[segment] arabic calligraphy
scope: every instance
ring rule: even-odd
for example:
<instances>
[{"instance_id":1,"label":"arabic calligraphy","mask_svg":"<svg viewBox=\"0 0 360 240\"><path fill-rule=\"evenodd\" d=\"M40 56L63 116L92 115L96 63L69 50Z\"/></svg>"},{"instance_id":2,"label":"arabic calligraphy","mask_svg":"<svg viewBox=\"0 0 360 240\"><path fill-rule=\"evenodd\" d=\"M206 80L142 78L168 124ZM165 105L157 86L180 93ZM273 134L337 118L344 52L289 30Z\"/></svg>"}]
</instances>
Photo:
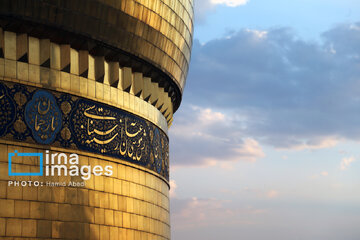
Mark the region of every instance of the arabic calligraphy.
<instances>
[{"instance_id":1,"label":"arabic calligraphy","mask_svg":"<svg viewBox=\"0 0 360 240\"><path fill-rule=\"evenodd\" d=\"M92 101L83 99L79 99L75 108L70 117L71 127L76 145L81 149L89 151L99 151L106 155L113 156L148 167L168 178L168 163L169 159L168 152L168 140L165 134L161 132L158 128L144 120L120 110L112 108L102 104L97 104Z\"/></svg>"},{"instance_id":2,"label":"arabic calligraphy","mask_svg":"<svg viewBox=\"0 0 360 240\"><path fill-rule=\"evenodd\" d=\"M59 108L56 103L56 101L52 94L48 92L43 90L38 90L34 95L31 101L28 102L25 108L25 120L28 126L32 131L33 136L35 140L39 143L44 144L49 144L53 142L55 138L57 133L60 131L62 123L62 116Z\"/></svg>"},{"instance_id":3,"label":"arabic calligraphy","mask_svg":"<svg viewBox=\"0 0 360 240\"><path fill-rule=\"evenodd\" d=\"M113 121L117 118L104 116L89 113L89 111L95 108L95 105L85 109L84 114L88 119L87 124L87 135L90 136L95 136L91 139L89 139L84 142L88 144L94 142L101 145L107 144L111 142L115 139L118 134L117 132L114 136L113 136L105 140L101 139L95 137L97 136L105 137L111 135L111 133L118 127L118 123L110 129L104 130L104 131L96 129L96 127L93 128L93 130L90 130L91 126L94 125L94 121L97 120L104 120L102 121L108 120ZM98 109L99 112L102 112L102 108Z\"/></svg>"},{"instance_id":4,"label":"arabic calligraphy","mask_svg":"<svg viewBox=\"0 0 360 240\"><path fill-rule=\"evenodd\" d=\"M125 116L105 106L100 106L96 105L92 102L84 100L79 100L77 110L72 114L73 130L75 133L79 147L88 150L101 149L100 151L108 155L121 156L133 162L141 163L145 164L149 151L146 147L146 141L149 141L146 131L147 127L145 120L136 120L129 116Z\"/></svg>"},{"instance_id":5,"label":"arabic calligraphy","mask_svg":"<svg viewBox=\"0 0 360 240\"><path fill-rule=\"evenodd\" d=\"M68 94L42 90L20 84L0 81L0 137L8 140L29 142L30 143L36 142L42 144L70 149L76 149L112 157L140 165L158 173L168 180L169 174L169 150L168 139L165 133L152 123L135 115L118 108L113 107L94 101L78 97Z\"/></svg>"},{"instance_id":6,"label":"arabic calligraphy","mask_svg":"<svg viewBox=\"0 0 360 240\"><path fill-rule=\"evenodd\" d=\"M8 96L6 88L2 85L0 85L0 132L0 136L4 135L6 132L8 128L15 120L15 114L16 110L14 101Z\"/></svg>"},{"instance_id":7,"label":"arabic calligraphy","mask_svg":"<svg viewBox=\"0 0 360 240\"><path fill-rule=\"evenodd\" d=\"M153 131L153 139L152 144L153 142L154 161L155 166L158 173L162 172L161 171L162 165L163 152L162 154L162 146L160 134L158 129L155 129L154 133Z\"/></svg>"}]
</instances>

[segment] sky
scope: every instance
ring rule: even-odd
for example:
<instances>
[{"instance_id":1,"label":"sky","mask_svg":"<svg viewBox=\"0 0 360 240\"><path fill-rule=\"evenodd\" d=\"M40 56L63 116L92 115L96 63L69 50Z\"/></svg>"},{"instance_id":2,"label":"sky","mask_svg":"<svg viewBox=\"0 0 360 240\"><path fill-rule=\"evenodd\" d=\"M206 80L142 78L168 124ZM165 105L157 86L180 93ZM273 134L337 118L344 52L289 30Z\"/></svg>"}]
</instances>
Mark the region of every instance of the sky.
<instances>
[{"instance_id":1,"label":"sky","mask_svg":"<svg viewBox=\"0 0 360 240\"><path fill-rule=\"evenodd\" d=\"M181 106L176 113L170 131L171 226L173 240L230 240L235 239L258 240L356 240L360 239L360 106L360 2L355 0L267 0L195 0L195 28L191 63Z\"/></svg>"}]
</instances>

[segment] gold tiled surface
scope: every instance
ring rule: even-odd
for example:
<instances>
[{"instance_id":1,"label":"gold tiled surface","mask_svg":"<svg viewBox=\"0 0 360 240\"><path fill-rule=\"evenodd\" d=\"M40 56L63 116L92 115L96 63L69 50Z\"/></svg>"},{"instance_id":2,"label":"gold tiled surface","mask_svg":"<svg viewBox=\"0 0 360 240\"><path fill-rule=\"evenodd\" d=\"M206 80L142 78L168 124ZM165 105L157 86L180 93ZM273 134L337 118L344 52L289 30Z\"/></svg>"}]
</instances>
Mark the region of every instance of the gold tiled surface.
<instances>
[{"instance_id":1,"label":"gold tiled surface","mask_svg":"<svg viewBox=\"0 0 360 240\"><path fill-rule=\"evenodd\" d=\"M148 28L143 23L161 33L165 38L159 37L161 41L158 47L165 53L166 58L171 57L166 61L162 61L165 69L172 73L179 82L183 89L185 79L181 74L187 74L187 69L182 73L180 71L182 65L188 66L190 59L190 54L192 42L193 22L193 10L192 1L186 0L175 1L167 0L144 1L138 0L129 0L127 1L121 1L120 6L118 1L109 1L109 4L113 7L122 11L140 21L136 23L136 28L131 27L131 25L126 26L126 30L133 33L141 38L146 37L146 32L143 31ZM152 57L155 62L161 62L162 54L155 51L155 55ZM140 53L146 57L151 59L151 55L147 52L151 47L147 49L139 49ZM176 66L172 66L173 60L180 68L177 70ZM148 41L152 44L152 39L149 37ZM172 68L172 72L168 70Z\"/></svg>"},{"instance_id":2,"label":"gold tiled surface","mask_svg":"<svg viewBox=\"0 0 360 240\"><path fill-rule=\"evenodd\" d=\"M92 176L90 180L85 181L85 187L37 187L31 186L21 187L8 186L7 180L55 182L84 181L78 177L63 176L59 177L8 177L7 170L8 166L7 153L16 150L20 152L38 152L43 150L26 146L14 145L8 141L6 145L3 141L0 145L0 233L1 239L13 238L54 239L94 239L161 240L170 239L169 212L169 188L164 179L153 174L148 170L120 161L94 154L79 154L81 165L103 166L110 165L114 168L112 177L100 176ZM13 169L17 172L35 170L38 160L18 157L13 163Z\"/></svg>"},{"instance_id":3,"label":"gold tiled surface","mask_svg":"<svg viewBox=\"0 0 360 240\"><path fill-rule=\"evenodd\" d=\"M181 91L183 90L190 60L190 55L192 43L193 23L193 1L189 0L153 0L149 1L137 0L128 0L124 1L114 0L106 0L88 1L84 5L82 0L64 1L33 1L27 9L25 4L31 1L21 0L18 1L6 0L1 2L0 14L7 15L18 16L20 19L26 16L26 20L44 24L80 34L105 43L122 50L149 62L170 76L177 84Z\"/></svg>"},{"instance_id":4,"label":"gold tiled surface","mask_svg":"<svg viewBox=\"0 0 360 240\"><path fill-rule=\"evenodd\" d=\"M173 113L179 105L189 65L192 42L193 22L193 11L192 0L88 0L85 5L83 0L36 1L30 0L0 0L0 24L6 31L0 28L0 79L68 93L108 104L123 109L150 121L159 127L166 133L173 120ZM169 206L169 187L167 181L160 175L143 167L113 158L75 150L80 157L80 165L112 165L115 173L111 176L92 176L86 183L85 187L16 187L8 186L8 180L73 181L84 181L78 177L8 177L8 152L39 152L45 148L55 151L70 153L69 150L38 145L0 140L0 239L94 239L161 240L170 239ZM37 159L20 159L13 162L14 171L36 171Z\"/></svg>"},{"instance_id":5,"label":"gold tiled surface","mask_svg":"<svg viewBox=\"0 0 360 240\"><path fill-rule=\"evenodd\" d=\"M69 93L102 102L125 110L147 119L158 126L166 133L173 120L173 106L170 98L167 92L156 83L151 81L151 79L138 72L133 72L131 68L119 66L119 63L105 61L103 57L94 57L86 51L78 51L72 48L68 45L60 45L53 43L47 39L38 39L33 37L29 37L24 34L20 37L15 33L4 31L0 27L0 39L2 39L4 44L0 48L4 50L4 58L0 58L0 80L7 80ZM23 54L28 54L28 62L20 62L16 56ZM69 72L62 71L67 65L70 69ZM44 63L48 61L50 65L49 67L43 67ZM87 77L80 75L86 71L88 72ZM22 47L16 47L22 45L26 45Z\"/></svg>"}]
</instances>

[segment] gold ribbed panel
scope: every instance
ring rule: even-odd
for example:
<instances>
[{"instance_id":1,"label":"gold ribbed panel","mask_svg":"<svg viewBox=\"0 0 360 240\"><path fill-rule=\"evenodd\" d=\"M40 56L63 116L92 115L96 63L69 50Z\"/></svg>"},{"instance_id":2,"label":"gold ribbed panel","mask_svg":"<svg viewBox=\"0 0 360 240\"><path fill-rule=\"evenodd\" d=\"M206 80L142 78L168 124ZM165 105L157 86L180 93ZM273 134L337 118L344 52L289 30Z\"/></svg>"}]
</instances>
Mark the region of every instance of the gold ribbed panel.
<instances>
[{"instance_id":1,"label":"gold ribbed panel","mask_svg":"<svg viewBox=\"0 0 360 240\"><path fill-rule=\"evenodd\" d=\"M131 68L119 66L119 62L108 62L102 57L90 55L88 51L78 51L70 47L70 45L60 45L52 42L48 39L41 39L29 37L25 34L20 35L12 32L4 31L0 27L0 48L4 53L4 58L0 58L0 79L4 80L8 80L69 93L102 102L126 110L152 122L158 126L165 132L172 123L173 113L173 106L167 92L156 83L151 81L151 78L144 77L142 73L133 72ZM26 58L26 62L22 61Z\"/></svg>"},{"instance_id":2,"label":"gold ribbed panel","mask_svg":"<svg viewBox=\"0 0 360 240\"><path fill-rule=\"evenodd\" d=\"M0 2L0 15L15 17L32 23L41 24L79 34L104 43L147 61L162 71L174 81L182 92L184 86L189 64L192 43L193 23L193 5L191 0L151 0L147 1L141 0L88 0L85 5L83 0L62 1L7 0Z\"/></svg>"}]
</instances>

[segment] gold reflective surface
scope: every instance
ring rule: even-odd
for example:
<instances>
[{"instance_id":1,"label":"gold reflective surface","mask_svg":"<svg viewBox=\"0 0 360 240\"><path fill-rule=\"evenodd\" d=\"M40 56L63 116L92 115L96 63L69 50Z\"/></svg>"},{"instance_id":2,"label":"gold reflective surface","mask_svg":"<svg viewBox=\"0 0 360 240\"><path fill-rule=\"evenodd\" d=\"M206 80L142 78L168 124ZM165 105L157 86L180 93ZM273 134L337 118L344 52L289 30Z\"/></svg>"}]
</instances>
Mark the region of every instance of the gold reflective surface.
<instances>
[{"instance_id":1,"label":"gold reflective surface","mask_svg":"<svg viewBox=\"0 0 360 240\"><path fill-rule=\"evenodd\" d=\"M16 42L24 43L20 41L14 32L3 31L4 34L0 35L0 39L3 39L5 43L4 50L4 58L0 58L0 80L14 81L29 85L56 90L103 102L116 107L126 110L154 123L158 126L166 133L171 123L173 116L173 109L170 98L163 88L160 87L158 83L151 82L151 79L144 77L142 73L134 72L130 67L120 67L117 62L108 62L102 57L94 57L86 51L78 51L72 48L68 45L62 45L56 44L46 39L39 39L31 37L21 37L26 40L27 46L23 50L29 57L29 63L17 61L16 55L20 50L11 43ZM81 62L81 55L88 60L87 65L81 70L89 72L87 78L80 76L79 65ZM40 66L41 62L50 62L49 68ZM95 80L101 76L105 79L102 83ZM60 71L69 65L69 72Z\"/></svg>"},{"instance_id":2,"label":"gold reflective surface","mask_svg":"<svg viewBox=\"0 0 360 240\"><path fill-rule=\"evenodd\" d=\"M39 1L27 10L25 14L23 10L26 4L25 0L16 1L6 0L1 3L0 13L6 16L10 14L21 18L25 15L28 21L39 22L75 33L90 37L134 55L149 62L161 70L176 82L181 92L182 92L187 74L192 43L193 23L193 4L191 0L125 0L121 1L115 0L106 0L88 1L84 5L82 0L74 0L70 2L64 1Z\"/></svg>"},{"instance_id":3,"label":"gold reflective surface","mask_svg":"<svg viewBox=\"0 0 360 240\"><path fill-rule=\"evenodd\" d=\"M24 176L10 177L7 174L8 165L7 154L16 150L20 152L45 152L30 145L0 141L0 236L5 237L29 238L38 239L42 238L63 239L131 239L135 240L144 239L170 239L169 198L169 187L163 178L146 169L127 162L93 154L82 154L79 150L80 165L102 166L111 165L113 169L113 176L94 176L85 181L78 177L63 176L53 177L34 176L28 177ZM65 187L59 186L55 187L15 186L8 186L8 180L17 181L33 181L52 182L56 181L60 182L81 181L86 183L84 187ZM37 158L19 157L12 162L14 170L18 172L23 172L38 168L38 162ZM53 153L58 149L51 149Z\"/></svg>"},{"instance_id":4,"label":"gold reflective surface","mask_svg":"<svg viewBox=\"0 0 360 240\"><path fill-rule=\"evenodd\" d=\"M193 30L193 0L88 0L85 5L84 0L54 1L2 0L0 4L0 79L9 82L17 82L31 86L67 93L118 107L152 122L166 133L173 120L173 113L179 105L189 65ZM129 163L123 158L114 158L87 152L18 141L0 140L0 239L94 239L161 240L170 239L169 194L169 186L167 180L156 172L136 164ZM113 176L95 176L83 181L80 177L62 176L47 177L43 176L8 176L8 154L13 151L43 153L46 149L54 152L75 153L80 156L80 165L104 166L111 165L113 169ZM8 186L8 180L55 182L83 182L84 186L77 187L69 186L50 187L20 186ZM37 158L19 158L13 160L12 167L15 172L37 172L40 164ZM22 130L22 125L17 122L10 126ZM60 133L67 137L67 131Z\"/></svg>"}]
</instances>

